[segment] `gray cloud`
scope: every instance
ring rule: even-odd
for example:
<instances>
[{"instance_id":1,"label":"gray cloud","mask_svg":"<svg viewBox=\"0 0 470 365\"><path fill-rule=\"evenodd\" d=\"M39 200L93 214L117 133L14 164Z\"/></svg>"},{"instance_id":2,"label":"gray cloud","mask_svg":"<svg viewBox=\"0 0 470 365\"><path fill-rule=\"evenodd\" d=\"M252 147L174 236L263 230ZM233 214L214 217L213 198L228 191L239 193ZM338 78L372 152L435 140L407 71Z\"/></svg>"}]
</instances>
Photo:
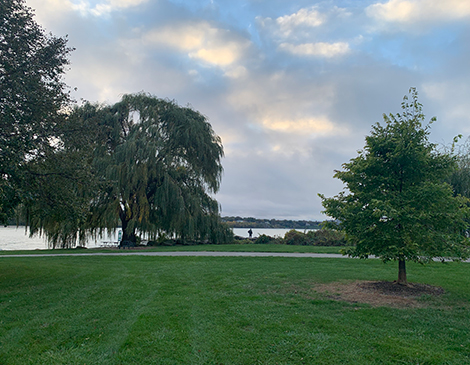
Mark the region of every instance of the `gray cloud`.
<instances>
[{"instance_id":1,"label":"gray cloud","mask_svg":"<svg viewBox=\"0 0 470 365\"><path fill-rule=\"evenodd\" d=\"M160 97L175 99L182 105L190 104L208 117L215 131L222 137L226 154L223 162L225 171L220 193L216 197L221 204L223 214L275 218L323 219L318 192L330 196L339 192L343 186L331 176L361 148L372 124L382 120L382 113L398 112L401 100L411 86L417 86L427 116L438 115L438 121L432 128L432 140L448 144L458 133L470 134L468 97L470 81L468 62L470 47L469 30L464 17L458 17L447 8L439 21L435 21L436 12L429 10L419 20L423 30L411 27L406 17L397 18L396 6L406 2L397 0L384 3L369 1L356 2L342 1L313 3L309 1L155 1L125 0L78 2L63 0L28 0L28 4L36 9L37 20L56 35L69 34L69 44L76 48L66 81L70 86L79 88L75 98L113 103L123 94L144 90ZM438 8L444 6L435 1L418 0L412 3L420 7L431 5ZM331 53L335 45L342 42L343 52ZM398 31L392 31L397 22L401 24Z\"/></svg>"}]
</instances>

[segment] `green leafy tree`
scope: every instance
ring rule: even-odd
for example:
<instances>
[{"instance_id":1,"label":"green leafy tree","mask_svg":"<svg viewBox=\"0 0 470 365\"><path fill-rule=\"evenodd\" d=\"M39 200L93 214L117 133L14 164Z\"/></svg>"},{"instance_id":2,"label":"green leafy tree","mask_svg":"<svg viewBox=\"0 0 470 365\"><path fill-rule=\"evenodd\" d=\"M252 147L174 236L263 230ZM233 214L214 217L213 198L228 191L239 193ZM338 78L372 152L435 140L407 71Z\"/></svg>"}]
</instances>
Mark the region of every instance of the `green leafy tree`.
<instances>
[{"instance_id":1,"label":"green leafy tree","mask_svg":"<svg viewBox=\"0 0 470 365\"><path fill-rule=\"evenodd\" d=\"M221 159L223 152L221 141L203 115L191 108L178 106L175 102L160 99L146 94L124 95L121 101L112 106L104 106L87 104L75 110L70 119L85 125L94 125L93 132L97 130L92 162L92 167L98 186L90 202L90 214L83 229L93 231L105 229L115 230L121 224L123 232L122 241L137 242L137 233L145 233L152 238L164 233L184 241L201 240L220 242L230 238L230 230L221 225L217 202L210 194L218 192L222 171Z\"/></svg>"},{"instance_id":2,"label":"green leafy tree","mask_svg":"<svg viewBox=\"0 0 470 365\"><path fill-rule=\"evenodd\" d=\"M1 0L0 5L0 221L5 222L17 205L28 198L29 190L28 182L31 178L28 167L29 162L42 159L54 151L58 128L63 120L63 112L69 101L69 96L62 78L68 64L68 56L72 49L67 47L67 39L49 35L34 21L32 10L26 6L24 0Z\"/></svg>"},{"instance_id":3,"label":"green leafy tree","mask_svg":"<svg viewBox=\"0 0 470 365\"><path fill-rule=\"evenodd\" d=\"M343 171L337 171L334 176L344 182L346 189L330 199L320 195L326 214L335 219L356 247L346 252L353 257L366 258L371 255L379 256L384 262L392 260L399 261L398 283L406 284L406 261L425 262L437 257L464 258L468 256L468 240L462 233L467 227L465 218L468 214L465 198L453 196L452 188L445 181L455 168L455 161L450 155L437 152L436 146L428 141L429 125L422 125L425 120L416 90L412 87L410 100L405 96L402 106L403 112L395 115L384 115L384 124L375 124L372 128L371 135L366 137L366 143L363 151L348 163L343 164Z\"/></svg>"}]
</instances>

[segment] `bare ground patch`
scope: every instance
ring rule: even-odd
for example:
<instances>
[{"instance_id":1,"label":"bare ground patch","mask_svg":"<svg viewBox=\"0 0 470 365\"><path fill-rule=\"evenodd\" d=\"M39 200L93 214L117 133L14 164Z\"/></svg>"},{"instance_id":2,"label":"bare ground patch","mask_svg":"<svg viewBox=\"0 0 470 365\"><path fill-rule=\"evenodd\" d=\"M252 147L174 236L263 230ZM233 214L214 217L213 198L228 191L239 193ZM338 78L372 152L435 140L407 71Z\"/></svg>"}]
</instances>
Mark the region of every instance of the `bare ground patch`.
<instances>
[{"instance_id":1,"label":"bare ground patch","mask_svg":"<svg viewBox=\"0 0 470 365\"><path fill-rule=\"evenodd\" d=\"M411 283L406 286L395 283L397 282L377 281L356 281L347 283L333 283L316 285L314 289L318 292L326 294L328 298L335 300L346 301L352 303L366 303L372 306L377 307L383 306L399 308L422 307L428 305L423 301L418 300L424 296L439 296L445 293L443 288L425 284Z\"/></svg>"}]
</instances>

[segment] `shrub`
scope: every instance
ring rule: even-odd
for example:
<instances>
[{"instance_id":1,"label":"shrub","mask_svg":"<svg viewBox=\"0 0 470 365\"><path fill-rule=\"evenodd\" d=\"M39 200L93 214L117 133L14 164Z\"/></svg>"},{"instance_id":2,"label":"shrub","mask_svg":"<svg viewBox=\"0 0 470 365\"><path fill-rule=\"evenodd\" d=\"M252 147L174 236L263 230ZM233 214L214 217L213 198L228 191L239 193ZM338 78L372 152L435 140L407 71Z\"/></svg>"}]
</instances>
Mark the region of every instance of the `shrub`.
<instances>
[{"instance_id":1,"label":"shrub","mask_svg":"<svg viewBox=\"0 0 470 365\"><path fill-rule=\"evenodd\" d=\"M276 240L275 239L275 238L268 235L262 234L253 242L256 244L266 244L271 243Z\"/></svg>"},{"instance_id":2,"label":"shrub","mask_svg":"<svg viewBox=\"0 0 470 365\"><path fill-rule=\"evenodd\" d=\"M284 242L288 245L313 245L314 241L306 234L295 230L290 230L285 234L284 238Z\"/></svg>"},{"instance_id":3,"label":"shrub","mask_svg":"<svg viewBox=\"0 0 470 365\"><path fill-rule=\"evenodd\" d=\"M315 245L320 246L347 246L347 241L344 232L336 230L323 228L313 232L314 239L315 241Z\"/></svg>"}]
</instances>

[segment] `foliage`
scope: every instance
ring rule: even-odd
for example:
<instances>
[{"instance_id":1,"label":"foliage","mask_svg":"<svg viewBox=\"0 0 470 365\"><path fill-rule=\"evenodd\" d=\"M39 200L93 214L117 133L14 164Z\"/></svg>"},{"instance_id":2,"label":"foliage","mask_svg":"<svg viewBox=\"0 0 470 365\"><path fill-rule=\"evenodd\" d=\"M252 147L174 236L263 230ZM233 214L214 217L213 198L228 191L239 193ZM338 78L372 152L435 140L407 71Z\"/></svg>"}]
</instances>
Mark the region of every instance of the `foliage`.
<instances>
[{"instance_id":1,"label":"foliage","mask_svg":"<svg viewBox=\"0 0 470 365\"><path fill-rule=\"evenodd\" d=\"M68 64L68 57L72 49L67 47L67 39L49 35L34 21L32 10L26 6L24 0L3 0L0 4L0 221L5 222L19 203L29 200L30 182L42 172L30 171L30 164L44 159L54 152L57 147L54 143L60 130L64 111L69 102L69 96L62 78ZM40 183L34 180L34 184Z\"/></svg>"},{"instance_id":2,"label":"foliage","mask_svg":"<svg viewBox=\"0 0 470 365\"><path fill-rule=\"evenodd\" d=\"M100 184L91 201L90 214L83 228L95 232L105 228L112 231L121 224L123 232L122 240L135 242L137 233L144 234L153 239L164 233L182 242L207 240L214 243L230 241L232 234L230 229L220 223L217 201L209 195L218 191L222 170L220 159L224 155L221 142L204 115L187 107L180 107L174 102L142 94L124 95L121 102L111 106L92 105L88 103L74 110L69 119L79 125L97 125L98 132L92 158L92 169Z\"/></svg>"},{"instance_id":3,"label":"foliage","mask_svg":"<svg viewBox=\"0 0 470 365\"><path fill-rule=\"evenodd\" d=\"M307 235L303 233L293 229L287 232L286 232L284 236L284 240L285 244L290 245L308 245L309 240Z\"/></svg>"},{"instance_id":4,"label":"foliage","mask_svg":"<svg viewBox=\"0 0 470 365\"><path fill-rule=\"evenodd\" d=\"M277 239L275 238L265 234L261 234L259 237L258 236L254 242L256 244L266 244L271 243Z\"/></svg>"},{"instance_id":5,"label":"foliage","mask_svg":"<svg viewBox=\"0 0 470 365\"><path fill-rule=\"evenodd\" d=\"M327 228L323 228L315 231L311 231L306 234L309 236L313 236L314 245L319 246L347 246L346 234L342 231Z\"/></svg>"},{"instance_id":6,"label":"foliage","mask_svg":"<svg viewBox=\"0 0 470 365\"><path fill-rule=\"evenodd\" d=\"M332 229L326 228L321 228L323 229L308 231L307 233L303 233L295 230L291 230L286 233L282 243L289 245L316 246L346 246L347 242L345 236L343 232Z\"/></svg>"},{"instance_id":7,"label":"foliage","mask_svg":"<svg viewBox=\"0 0 470 365\"><path fill-rule=\"evenodd\" d=\"M364 150L348 163L343 164L343 170L333 175L345 183L347 190L330 199L320 195L327 215L339 221L339 227L345 231L349 239L357 245L347 253L354 257L366 258L370 255L377 255L384 261L395 260L399 262L399 282L406 282L405 261L426 262L435 257L463 258L468 256L468 240L461 234L466 228L465 216L467 217L466 199L459 196L453 197L451 187L443 181L451 174L455 167L455 161L447 154L437 152L435 146L428 141L429 125L423 127L424 117L415 89L410 89L411 101L405 96L402 107L404 113L384 115L384 126L378 123L372 127L371 135L366 137L366 144Z\"/></svg>"},{"instance_id":8,"label":"foliage","mask_svg":"<svg viewBox=\"0 0 470 365\"><path fill-rule=\"evenodd\" d=\"M32 177L28 182L28 199L23 202L20 212L25 220L32 234L42 233L46 235L51 246L64 248L73 247L77 244L85 245L90 236L95 236L100 232L93 232L90 225L91 217L90 204L99 190L105 187L105 183L99 180L99 176L95 173L93 165L93 157L96 149L105 138L98 119L88 120L86 124L74 113L66 117L62 125L57 142L59 148L44 159L28 162L28 168Z\"/></svg>"},{"instance_id":9,"label":"foliage","mask_svg":"<svg viewBox=\"0 0 470 365\"><path fill-rule=\"evenodd\" d=\"M199 242L223 243L232 241L233 234L230 228L221 223L216 200L210 195L218 190L222 169L220 160L223 155L222 145L204 116L188 107L180 107L174 102L160 99L143 93L134 95L125 95L121 102L111 106L86 103L77 108L66 118L60 140L61 149L44 161L29 165L32 171L38 171L37 184L31 183L31 198L24 208L32 233L44 232L53 247L72 247L78 242L83 245L88 237L101 235L105 229L113 232L119 225L123 231L122 241L137 242L139 234L152 241L164 234L180 243Z\"/></svg>"}]
</instances>

